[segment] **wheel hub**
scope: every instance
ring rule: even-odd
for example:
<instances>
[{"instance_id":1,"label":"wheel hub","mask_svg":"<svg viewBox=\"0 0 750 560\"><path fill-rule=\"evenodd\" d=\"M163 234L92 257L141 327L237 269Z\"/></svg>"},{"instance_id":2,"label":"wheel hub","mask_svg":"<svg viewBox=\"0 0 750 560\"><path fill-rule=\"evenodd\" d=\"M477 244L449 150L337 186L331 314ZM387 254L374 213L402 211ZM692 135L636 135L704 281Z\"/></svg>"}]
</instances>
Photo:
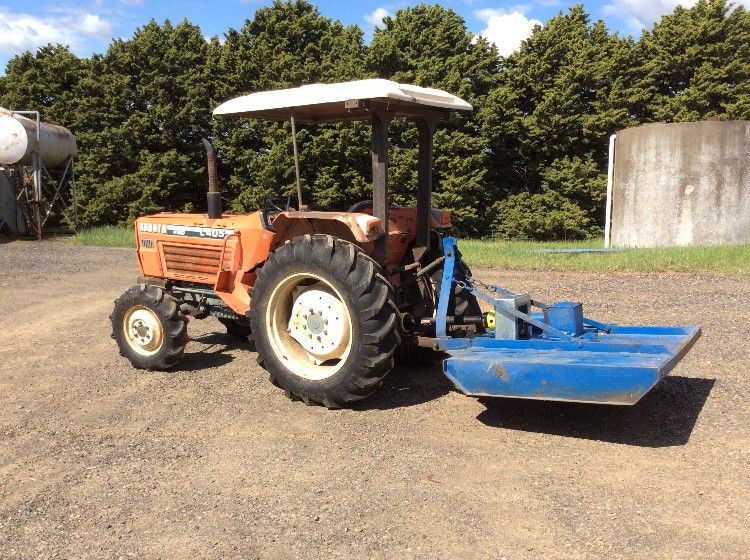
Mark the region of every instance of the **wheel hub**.
<instances>
[{"instance_id":1,"label":"wheel hub","mask_svg":"<svg viewBox=\"0 0 750 560\"><path fill-rule=\"evenodd\" d=\"M127 340L131 347L139 353L145 355L149 355L158 351L161 346L163 338L163 333L160 320L152 310L144 307L131 308L124 318L124 328Z\"/></svg>"},{"instance_id":2,"label":"wheel hub","mask_svg":"<svg viewBox=\"0 0 750 560\"><path fill-rule=\"evenodd\" d=\"M322 314L317 313L313 313L308 316L307 321L307 326L312 334L317 335L324 331L324 319L322 318Z\"/></svg>"},{"instance_id":3,"label":"wheel hub","mask_svg":"<svg viewBox=\"0 0 750 560\"><path fill-rule=\"evenodd\" d=\"M328 360L339 359L345 354L349 343L350 335L350 328L348 314L342 302L327 289L313 287L301 293L294 302L287 330L291 337L303 347L313 364L318 365Z\"/></svg>"},{"instance_id":4,"label":"wheel hub","mask_svg":"<svg viewBox=\"0 0 750 560\"><path fill-rule=\"evenodd\" d=\"M133 333L135 337L142 343L146 343L152 339L152 333L150 328L140 320L136 320L133 325Z\"/></svg>"}]
</instances>

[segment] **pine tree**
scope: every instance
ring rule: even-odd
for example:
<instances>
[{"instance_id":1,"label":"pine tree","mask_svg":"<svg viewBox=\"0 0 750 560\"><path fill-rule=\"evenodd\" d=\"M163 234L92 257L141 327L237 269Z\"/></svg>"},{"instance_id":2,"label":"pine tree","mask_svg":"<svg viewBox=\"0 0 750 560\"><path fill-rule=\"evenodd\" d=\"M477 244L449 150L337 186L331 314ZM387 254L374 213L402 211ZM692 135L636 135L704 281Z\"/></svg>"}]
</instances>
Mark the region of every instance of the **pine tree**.
<instances>
[{"instance_id":1,"label":"pine tree","mask_svg":"<svg viewBox=\"0 0 750 560\"><path fill-rule=\"evenodd\" d=\"M750 13L726 0L700 0L690 9L678 7L635 41L610 33L602 22L593 22L580 4L536 28L515 54L502 59L493 45L471 34L460 16L445 7L421 4L399 11L376 30L371 46L365 46L361 29L322 16L315 6L304 0L277 1L260 9L241 28L228 30L223 39L205 39L199 28L185 21L179 24L149 22L128 39L114 40L106 53L78 59L66 46L50 45L13 57L0 81L0 105L17 109L39 109L46 120L63 124L76 134L79 147L77 170L80 215L85 225L126 223L145 211L201 209L204 205L205 161L200 139L212 132L220 151L224 197L234 211L255 210L274 197L282 204L296 197L289 124L211 116L211 109L227 98L254 91L376 76L446 90L472 102L474 113L456 115L440 126L435 138L435 204L452 210L460 234L542 239L587 237L601 231L608 136L617 130L652 120L750 119ZM333 125L299 125L299 143L305 201L317 209L342 209L371 195L369 122ZM391 191L394 204L414 204L417 179L417 132L413 124L397 118L391 125Z\"/></svg>"},{"instance_id":2,"label":"pine tree","mask_svg":"<svg viewBox=\"0 0 750 560\"><path fill-rule=\"evenodd\" d=\"M74 93L82 99L76 130L82 148L79 160L79 191L84 209L82 215L84 224L127 223L142 213L164 210L189 210L203 205L205 186L205 162L200 140L209 130L215 78L208 71L209 45L198 27L184 21L175 26L168 21L161 25L152 21L137 30L131 39L114 41L105 55L93 56L89 75L80 82Z\"/></svg>"},{"instance_id":3,"label":"pine tree","mask_svg":"<svg viewBox=\"0 0 750 560\"><path fill-rule=\"evenodd\" d=\"M496 217L495 233L502 237L544 239L563 237L579 238L597 234L603 221L607 137L614 132L637 122L629 108L640 101L640 91L632 86L632 73L638 66L634 42L609 33L601 21L592 24L582 5L576 5L566 14L560 13L541 28L537 27L517 52L504 59L499 85L489 96L482 110L482 133L491 147L492 169L490 180L494 183L497 202L491 208Z\"/></svg>"},{"instance_id":4,"label":"pine tree","mask_svg":"<svg viewBox=\"0 0 750 560\"><path fill-rule=\"evenodd\" d=\"M80 81L87 73L90 61L76 57L66 46L50 44L39 48L36 53L26 52L15 57L9 61L0 89L0 105L14 110L40 110L45 121L69 126L74 120L79 101L74 91Z\"/></svg>"},{"instance_id":5,"label":"pine tree","mask_svg":"<svg viewBox=\"0 0 750 560\"><path fill-rule=\"evenodd\" d=\"M750 14L741 6L736 7L726 0L699 0L691 9L678 6L672 14L663 17L650 31L644 32L639 45L644 61L644 76L641 86L649 94L644 116L646 120L667 121L683 121L700 120L710 117L742 119L750 118Z\"/></svg>"}]
</instances>

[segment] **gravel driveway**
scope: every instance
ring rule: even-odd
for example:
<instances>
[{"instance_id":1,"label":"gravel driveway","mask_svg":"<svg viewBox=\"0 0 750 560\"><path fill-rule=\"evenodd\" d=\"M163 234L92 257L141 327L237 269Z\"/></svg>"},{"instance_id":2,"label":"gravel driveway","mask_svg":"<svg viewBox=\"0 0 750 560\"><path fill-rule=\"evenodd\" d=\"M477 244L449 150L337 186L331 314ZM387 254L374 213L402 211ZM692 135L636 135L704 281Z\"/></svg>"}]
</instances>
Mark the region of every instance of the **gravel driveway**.
<instances>
[{"instance_id":1,"label":"gravel driveway","mask_svg":"<svg viewBox=\"0 0 750 560\"><path fill-rule=\"evenodd\" d=\"M593 318L633 323L702 324L705 334L681 365L639 404L630 408L507 400L474 400L452 390L437 368L394 370L379 394L350 410L331 411L287 400L255 363L255 353L226 336L217 320L192 321L186 358L178 370L161 374L136 371L116 352L108 319L113 300L132 283L137 273L132 250L77 247L60 242L0 243L0 559L91 558L509 558L749 558L750 342L747 320L750 280L683 274L594 274L474 270L475 276L547 299L580 300Z\"/></svg>"}]
</instances>

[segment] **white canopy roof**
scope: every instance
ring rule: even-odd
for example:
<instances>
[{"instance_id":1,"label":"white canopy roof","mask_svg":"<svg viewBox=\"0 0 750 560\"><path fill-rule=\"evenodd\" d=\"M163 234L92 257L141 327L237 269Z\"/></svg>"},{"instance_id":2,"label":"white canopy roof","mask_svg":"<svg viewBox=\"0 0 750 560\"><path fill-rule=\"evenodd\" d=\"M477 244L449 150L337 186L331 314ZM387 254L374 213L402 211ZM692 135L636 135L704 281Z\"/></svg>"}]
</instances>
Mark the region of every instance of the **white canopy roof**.
<instances>
[{"instance_id":1,"label":"white canopy roof","mask_svg":"<svg viewBox=\"0 0 750 560\"><path fill-rule=\"evenodd\" d=\"M446 113L450 111L472 111L472 106L460 98L442 90L398 83L383 79L362 80L330 84L312 84L294 88L253 93L229 100L221 104L213 111L214 115L236 114L271 120L287 120L293 113L296 120L308 122L326 122L363 119L368 117L370 109L379 108L401 116L418 116L433 113Z\"/></svg>"}]
</instances>

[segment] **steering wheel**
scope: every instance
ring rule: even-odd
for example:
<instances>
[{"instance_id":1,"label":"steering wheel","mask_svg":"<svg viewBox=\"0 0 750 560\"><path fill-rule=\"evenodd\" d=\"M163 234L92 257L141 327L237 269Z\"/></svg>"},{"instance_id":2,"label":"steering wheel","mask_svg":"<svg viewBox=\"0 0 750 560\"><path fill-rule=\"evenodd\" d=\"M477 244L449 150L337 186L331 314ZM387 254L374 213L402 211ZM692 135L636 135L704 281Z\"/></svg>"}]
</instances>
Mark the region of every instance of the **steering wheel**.
<instances>
[{"instance_id":1,"label":"steering wheel","mask_svg":"<svg viewBox=\"0 0 750 560\"><path fill-rule=\"evenodd\" d=\"M372 214L373 208L373 200L367 199L358 202L351 206L347 211L349 213L368 213Z\"/></svg>"}]
</instances>

